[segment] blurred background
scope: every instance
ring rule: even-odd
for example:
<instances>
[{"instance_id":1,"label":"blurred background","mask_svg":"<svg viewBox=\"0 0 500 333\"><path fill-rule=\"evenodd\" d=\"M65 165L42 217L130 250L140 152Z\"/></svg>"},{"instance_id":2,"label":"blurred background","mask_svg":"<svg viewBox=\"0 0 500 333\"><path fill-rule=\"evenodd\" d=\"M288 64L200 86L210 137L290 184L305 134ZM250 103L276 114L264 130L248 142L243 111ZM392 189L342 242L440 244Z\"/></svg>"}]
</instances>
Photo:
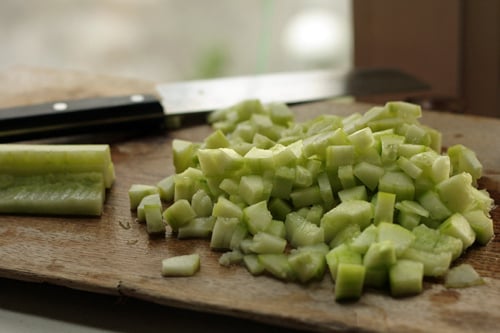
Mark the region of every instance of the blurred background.
<instances>
[{"instance_id":1,"label":"blurred background","mask_svg":"<svg viewBox=\"0 0 500 333\"><path fill-rule=\"evenodd\" d=\"M190 79L321 68L392 67L403 70L430 84L432 88L430 92L400 96L374 96L365 100L379 103L389 99L402 98L422 104L426 107L456 112L500 116L500 0L429 0L411 1L389 0L221 0L82 0L78 1L56 0L2 0L0 4L0 69L19 64L81 70L163 82Z\"/></svg>"}]
</instances>

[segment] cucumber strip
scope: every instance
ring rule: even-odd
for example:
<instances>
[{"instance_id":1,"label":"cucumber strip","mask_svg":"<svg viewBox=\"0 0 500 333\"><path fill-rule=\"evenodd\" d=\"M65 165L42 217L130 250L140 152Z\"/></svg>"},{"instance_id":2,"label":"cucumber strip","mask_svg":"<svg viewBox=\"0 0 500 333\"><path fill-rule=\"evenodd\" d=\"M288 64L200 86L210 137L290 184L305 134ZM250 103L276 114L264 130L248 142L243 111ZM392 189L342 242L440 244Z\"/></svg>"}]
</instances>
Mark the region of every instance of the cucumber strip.
<instances>
[{"instance_id":1,"label":"cucumber strip","mask_svg":"<svg viewBox=\"0 0 500 333\"><path fill-rule=\"evenodd\" d=\"M14 176L12 175L0 175L0 213L56 215L93 215L97 216L101 214L105 197L105 189L103 175L99 173L49 173L51 174Z\"/></svg>"},{"instance_id":2,"label":"cucumber strip","mask_svg":"<svg viewBox=\"0 0 500 333\"><path fill-rule=\"evenodd\" d=\"M97 172L102 174L106 188L110 188L115 178L114 170L109 145L99 144L74 144L68 145L62 144L58 145L42 144L0 144L0 174L6 174L23 176L32 175L37 175L49 173L80 173Z\"/></svg>"}]
</instances>

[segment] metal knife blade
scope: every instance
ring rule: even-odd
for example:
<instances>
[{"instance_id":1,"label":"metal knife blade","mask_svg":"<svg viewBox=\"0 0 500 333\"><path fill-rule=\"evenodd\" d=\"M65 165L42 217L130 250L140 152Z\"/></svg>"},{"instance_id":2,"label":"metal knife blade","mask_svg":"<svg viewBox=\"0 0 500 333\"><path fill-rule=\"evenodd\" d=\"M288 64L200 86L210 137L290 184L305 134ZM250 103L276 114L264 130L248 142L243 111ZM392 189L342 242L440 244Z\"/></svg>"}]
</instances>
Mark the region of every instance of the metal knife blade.
<instances>
[{"instance_id":1,"label":"metal knife blade","mask_svg":"<svg viewBox=\"0 0 500 333\"><path fill-rule=\"evenodd\" d=\"M253 76L230 77L206 80L198 80L161 84L156 87L159 97L149 94L136 94L128 96L100 97L76 100L56 101L48 103L0 109L0 141L6 142L104 131L148 130L165 128L165 117L203 113L232 105L242 100L255 98L265 102L282 102L290 104L313 101L348 95L360 96L378 93L410 92L428 89L428 85L409 75L393 69L359 69L344 71L323 70L287 73L276 73Z\"/></svg>"}]
</instances>

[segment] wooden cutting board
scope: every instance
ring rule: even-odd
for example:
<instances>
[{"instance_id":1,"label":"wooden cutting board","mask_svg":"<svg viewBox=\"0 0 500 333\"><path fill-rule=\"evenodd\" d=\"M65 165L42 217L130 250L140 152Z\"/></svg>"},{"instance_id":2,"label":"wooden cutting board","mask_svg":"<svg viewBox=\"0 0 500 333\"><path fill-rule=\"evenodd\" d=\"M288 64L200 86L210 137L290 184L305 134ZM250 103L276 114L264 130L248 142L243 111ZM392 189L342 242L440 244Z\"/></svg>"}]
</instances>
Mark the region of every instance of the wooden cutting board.
<instances>
[{"instance_id":1,"label":"wooden cutting board","mask_svg":"<svg viewBox=\"0 0 500 333\"><path fill-rule=\"evenodd\" d=\"M380 291L367 290L358 302L339 304L333 300L333 285L327 275L322 281L304 285L285 283L266 276L253 277L242 267L225 268L218 264L219 253L212 252L204 240L179 241L171 237L149 239L144 226L135 222L135 215L129 209L127 191L132 183L153 184L173 172L171 142L173 138L201 140L212 131L207 125L186 128L162 134L137 137L132 135L80 137L67 142L96 142L111 143L112 155L116 169L116 182L108 194L103 215L99 218L68 218L60 217L0 216L0 277L49 283L93 292L124 295L172 306L251 319L274 324L319 331L342 330L380 332L438 332L497 331L500 320L500 240L496 238L486 246L471 248L460 261L472 264L486 280L486 285L464 289L448 290L438 281L426 280L423 294L413 297L395 299ZM71 98L153 91L154 85L149 82L76 72L24 67L15 67L0 73L0 106L6 106ZM500 120L426 111L421 121L443 132L444 146L462 143L476 151L486 170L480 185L488 190L498 203L500 199ZM197 252L201 255L201 271L192 278L162 278L159 265L164 257ZM294 107L299 121L324 113L346 115L367 110L368 104L323 102ZM500 233L500 208L493 211L496 234Z\"/></svg>"}]
</instances>

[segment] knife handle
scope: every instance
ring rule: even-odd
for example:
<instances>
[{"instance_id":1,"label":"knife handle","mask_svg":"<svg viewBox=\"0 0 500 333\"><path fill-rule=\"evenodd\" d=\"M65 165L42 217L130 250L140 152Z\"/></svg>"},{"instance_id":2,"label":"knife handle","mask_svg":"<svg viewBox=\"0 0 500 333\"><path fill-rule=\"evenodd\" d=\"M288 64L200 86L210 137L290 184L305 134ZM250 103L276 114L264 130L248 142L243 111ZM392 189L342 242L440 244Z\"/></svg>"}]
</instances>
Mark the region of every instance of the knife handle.
<instances>
[{"instance_id":1,"label":"knife handle","mask_svg":"<svg viewBox=\"0 0 500 333\"><path fill-rule=\"evenodd\" d=\"M35 139L58 136L107 131L148 130L164 129L165 125L163 108L160 102L155 96L146 94L135 94L126 96L102 97L60 101L26 106L13 107L0 110L0 141L4 142L11 141Z\"/></svg>"}]
</instances>

